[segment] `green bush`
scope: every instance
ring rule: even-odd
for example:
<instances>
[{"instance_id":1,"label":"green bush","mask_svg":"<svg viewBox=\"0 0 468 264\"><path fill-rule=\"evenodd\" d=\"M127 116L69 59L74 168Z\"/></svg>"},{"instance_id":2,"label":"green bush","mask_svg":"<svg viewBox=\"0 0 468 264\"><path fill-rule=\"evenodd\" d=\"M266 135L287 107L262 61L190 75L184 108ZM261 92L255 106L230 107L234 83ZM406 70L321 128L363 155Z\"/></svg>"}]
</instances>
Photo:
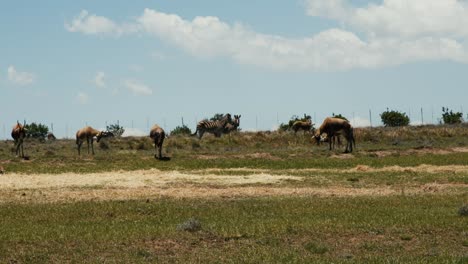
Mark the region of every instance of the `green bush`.
<instances>
[{"instance_id":1,"label":"green bush","mask_svg":"<svg viewBox=\"0 0 468 264\"><path fill-rule=\"evenodd\" d=\"M455 113L447 108L443 107L442 110L443 111L442 118L444 124L459 124L463 122L463 114L459 112L455 112Z\"/></svg>"},{"instance_id":2,"label":"green bush","mask_svg":"<svg viewBox=\"0 0 468 264\"><path fill-rule=\"evenodd\" d=\"M170 132L170 135L188 135L192 134L191 129L185 125L181 125L183 126L178 126Z\"/></svg>"},{"instance_id":3,"label":"green bush","mask_svg":"<svg viewBox=\"0 0 468 264\"><path fill-rule=\"evenodd\" d=\"M119 137L124 133L125 129L117 123L115 124L107 125L106 130L114 134L115 137Z\"/></svg>"},{"instance_id":4,"label":"green bush","mask_svg":"<svg viewBox=\"0 0 468 264\"><path fill-rule=\"evenodd\" d=\"M386 127L396 127L405 126L409 125L410 121L409 117L404 113L392 110L391 112L387 109L388 110L380 114L382 122Z\"/></svg>"},{"instance_id":5,"label":"green bush","mask_svg":"<svg viewBox=\"0 0 468 264\"><path fill-rule=\"evenodd\" d=\"M38 123L33 122L33 123L25 125L26 133L26 137L31 138L36 138L41 140L45 140L49 131L48 127L46 125Z\"/></svg>"}]
</instances>

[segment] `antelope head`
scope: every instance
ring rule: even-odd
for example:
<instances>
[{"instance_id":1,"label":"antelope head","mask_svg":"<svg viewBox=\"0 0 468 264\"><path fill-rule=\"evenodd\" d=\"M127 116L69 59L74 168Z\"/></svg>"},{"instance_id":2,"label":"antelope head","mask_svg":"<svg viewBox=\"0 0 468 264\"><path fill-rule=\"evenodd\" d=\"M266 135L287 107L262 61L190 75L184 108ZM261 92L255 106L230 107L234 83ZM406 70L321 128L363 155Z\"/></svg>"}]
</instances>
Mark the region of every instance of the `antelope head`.
<instances>
[{"instance_id":1,"label":"antelope head","mask_svg":"<svg viewBox=\"0 0 468 264\"><path fill-rule=\"evenodd\" d=\"M319 131L317 131L313 137L315 140L317 145L320 145L321 140L322 142L322 137Z\"/></svg>"},{"instance_id":2,"label":"antelope head","mask_svg":"<svg viewBox=\"0 0 468 264\"><path fill-rule=\"evenodd\" d=\"M99 142L101 138L110 137L114 137L114 134L112 132L108 131L100 131L96 137L97 138L97 142Z\"/></svg>"}]
</instances>

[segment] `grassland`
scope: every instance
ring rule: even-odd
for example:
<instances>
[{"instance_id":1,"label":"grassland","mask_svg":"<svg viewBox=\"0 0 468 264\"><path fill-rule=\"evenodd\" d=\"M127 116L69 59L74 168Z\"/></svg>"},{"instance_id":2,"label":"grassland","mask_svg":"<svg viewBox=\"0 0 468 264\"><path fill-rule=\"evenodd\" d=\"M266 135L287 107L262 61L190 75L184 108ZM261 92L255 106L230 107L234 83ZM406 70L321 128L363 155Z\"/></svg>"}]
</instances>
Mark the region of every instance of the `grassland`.
<instances>
[{"instance_id":1,"label":"grassland","mask_svg":"<svg viewBox=\"0 0 468 264\"><path fill-rule=\"evenodd\" d=\"M259 133L240 133L221 138L207 137L200 141L189 137L171 137L166 140L163 153L171 157L171 161L159 161L153 158L154 151L148 138L119 138L107 140L95 145L96 155L78 157L73 139L42 143L31 139L24 142L29 161L13 157L11 140L0 142L0 164L7 173L0 176L0 263L86 262L95 263L302 263L468 263L468 217L457 214L459 209L468 203L468 127L427 126L398 129L377 128L356 130L357 151L352 154L342 154L339 150L330 152L323 146L314 146L309 136L263 132ZM184 223L190 227L193 222L199 223L191 230L183 230Z\"/></svg>"}]
</instances>

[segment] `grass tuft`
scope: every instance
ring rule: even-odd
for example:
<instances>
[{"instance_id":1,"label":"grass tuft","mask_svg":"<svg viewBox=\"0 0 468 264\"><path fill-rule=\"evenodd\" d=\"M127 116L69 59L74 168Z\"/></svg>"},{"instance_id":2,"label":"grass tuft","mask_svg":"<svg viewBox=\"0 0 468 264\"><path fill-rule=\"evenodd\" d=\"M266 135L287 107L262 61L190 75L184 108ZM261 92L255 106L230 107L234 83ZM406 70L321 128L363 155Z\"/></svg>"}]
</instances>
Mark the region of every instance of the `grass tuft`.
<instances>
[{"instance_id":1,"label":"grass tuft","mask_svg":"<svg viewBox=\"0 0 468 264\"><path fill-rule=\"evenodd\" d=\"M192 217L193 218L191 218L185 222L177 226L177 230L180 231L196 232L201 230L202 229L200 221Z\"/></svg>"},{"instance_id":2,"label":"grass tuft","mask_svg":"<svg viewBox=\"0 0 468 264\"><path fill-rule=\"evenodd\" d=\"M468 205L466 205L462 206L460 209L459 207L458 214L461 216L468 216Z\"/></svg>"}]
</instances>

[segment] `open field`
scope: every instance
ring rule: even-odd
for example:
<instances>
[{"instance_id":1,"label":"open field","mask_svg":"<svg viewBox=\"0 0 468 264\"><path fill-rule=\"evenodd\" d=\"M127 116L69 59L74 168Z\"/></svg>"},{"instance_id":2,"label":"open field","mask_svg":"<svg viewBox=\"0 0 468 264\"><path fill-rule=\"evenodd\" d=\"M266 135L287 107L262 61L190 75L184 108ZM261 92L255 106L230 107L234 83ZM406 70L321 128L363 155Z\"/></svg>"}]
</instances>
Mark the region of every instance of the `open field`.
<instances>
[{"instance_id":1,"label":"open field","mask_svg":"<svg viewBox=\"0 0 468 264\"><path fill-rule=\"evenodd\" d=\"M356 129L357 152L342 155L341 150L329 152L325 146L314 146L309 136L272 133L239 133L221 138L205 137L201 141L188 137L171 137L165 141L163 153L171 157L170 161L155 161L153 148L148 138L119 138L107 140L95 145L96 155L77 155L73 139L42 143L26 139L25 151L30 160L22 160L12 156L12 141L0 141L0 165L5 171L0 180L0 263L88 262L135 263L149 262L204 263L302 263L307 262L330 263L468 263L468 218L457 213L461 207L468 204L468 126L442 127L412 127L400 129Z\"/></svg>"}]
</instances>

